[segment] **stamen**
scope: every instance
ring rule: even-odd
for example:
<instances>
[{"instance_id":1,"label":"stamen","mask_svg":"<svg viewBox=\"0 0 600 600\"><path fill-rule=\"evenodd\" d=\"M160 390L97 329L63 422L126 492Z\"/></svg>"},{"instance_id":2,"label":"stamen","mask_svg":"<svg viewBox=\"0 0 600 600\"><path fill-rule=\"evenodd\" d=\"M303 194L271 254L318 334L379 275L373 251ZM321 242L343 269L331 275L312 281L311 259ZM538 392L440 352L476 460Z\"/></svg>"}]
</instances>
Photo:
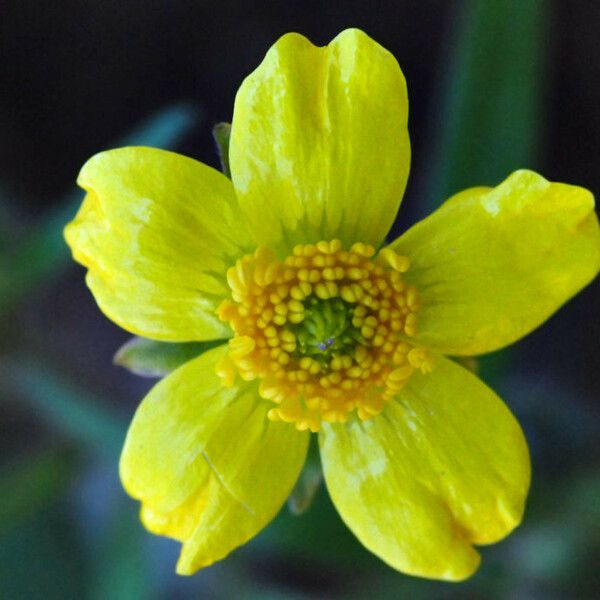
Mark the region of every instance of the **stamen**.
<instances>
[{"instance_id":1,"label":"stamen","mask_svg":"<svg viewBox=\"0 0 600 600\"><path fill-rule=\"evenodd\" d=\"M410 260L386 247L377 254L371 245L355 243L348 252L338 239L293 247L293 253L281 261L265 246L238 260L226 273L232 300L224 300L217 313L221 320L229 322L235 334L229 343L229 354L216 368L225 385L233 385L237 373L244 381L260 380L259 395L275 405L268 413L270 419L294 424L301 430L318 431L321 422L345 422L354 411L363 421L380 413L387 402L396 396L416 368L426 374L434 366L427 352L407 341L417 332L418 291L401 279L409 268Z\"/></svg>"}]
</instances>

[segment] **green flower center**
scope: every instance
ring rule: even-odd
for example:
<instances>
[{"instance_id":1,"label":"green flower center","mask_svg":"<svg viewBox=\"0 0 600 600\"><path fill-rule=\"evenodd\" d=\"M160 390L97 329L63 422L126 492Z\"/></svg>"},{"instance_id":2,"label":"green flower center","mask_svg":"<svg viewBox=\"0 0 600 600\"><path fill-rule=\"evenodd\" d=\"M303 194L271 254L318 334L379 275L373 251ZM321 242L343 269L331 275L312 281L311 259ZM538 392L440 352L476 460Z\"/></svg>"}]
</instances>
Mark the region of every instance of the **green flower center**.
<instances>
[{"instance_id":1,"label":"green flower center","mask_svg":"<svg viewBox=\"0 0 600 600\"><path fill-rule=\"evenodd\" d=\"M355 307L339 298L327 299L320 299L314 295L304 301L305 317L301 323L289 328L296 337L297 343L296 353L298 357L309 356L325 366L329 364L330 360L337 355L352 355L357 344L366 344L365 340L356 327L352 323Z\"/></svg>"}]
</instances>

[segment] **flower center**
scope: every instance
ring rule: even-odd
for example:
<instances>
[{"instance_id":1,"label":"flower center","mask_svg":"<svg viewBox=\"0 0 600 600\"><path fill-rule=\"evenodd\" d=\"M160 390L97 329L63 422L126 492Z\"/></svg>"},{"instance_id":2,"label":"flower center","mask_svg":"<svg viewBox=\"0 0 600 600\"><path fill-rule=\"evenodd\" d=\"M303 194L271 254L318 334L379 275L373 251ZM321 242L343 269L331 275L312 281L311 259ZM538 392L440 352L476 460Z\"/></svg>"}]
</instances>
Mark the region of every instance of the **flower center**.
<instances>
[{"instance_id":1,"label":"flower center","mask_svg":"<svg viewBox=\"0 0 600 600\"><path fill-rule=\"evenodd\" d=\"M259 247L254 254L243 256L227 273L232 299L223 301L218 310L219 318L230 323L234 332L228 355L218 366L217 371L225 385L233 385L237 373L245 381L260 380L259 395L274 403L268 418L294 423L298 429L318 431L321 421L344 422L354 410L363 421L380 413L386 402L393 398L403 386L416 367L427 373L431 368L431 361L426 352L407 341L416 333L418 298L416 289L402 280L402 274L409 269L409 259L385 248L375 256L375 248L359 242L346 251L339 240L296 246L292 255L281 261L266 247Z\"/></svg>"},{"instance_id":2,"label":"flower center","mask_svg":"<svg viewBox=\"0 0 600 600\"><path fill-rule=\"evenodd\" d=\"M321 299L315 296L309 296L304 303L304 320L299 324L288 328L295 334L297 345L296 353L297 357L308 356L316 360L325 368L336 355L352 353L357 343L366 343L358 328L352 324L355 306L344 301L340 298Z\"/></svg>"}]
</instances>

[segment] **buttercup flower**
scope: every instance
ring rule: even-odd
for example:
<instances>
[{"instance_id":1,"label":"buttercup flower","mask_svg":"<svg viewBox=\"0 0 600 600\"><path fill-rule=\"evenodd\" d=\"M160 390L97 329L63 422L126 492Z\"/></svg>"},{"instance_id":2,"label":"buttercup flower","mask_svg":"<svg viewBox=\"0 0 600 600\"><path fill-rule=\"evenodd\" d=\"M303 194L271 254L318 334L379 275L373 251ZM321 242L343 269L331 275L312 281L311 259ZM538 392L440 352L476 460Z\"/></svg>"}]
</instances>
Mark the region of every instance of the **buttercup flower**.
<instances>
[{"instance_id":1,"label":"buttercup flower","mask_svg":"<svg viewBox=\"0 0 600 600\"><path fill-rule=\"evenodd\" d=\"M475 187L454 195L437 211L386 246L383 241L396 215L406 183L410 160L406 82L394 57L360 30L344 31L325 48L317 48L299 34L286 34L268 52L263 62L242 84L235 101L230 144L231 180L206 165L170 152L133 146L100 153L86 162L77 181L88 192L80 211L65 231L75 259L88 268L86 281L104 314L127 330L145 337L174 342L222 339L224 344L193 359L159 382L142 402L130 426L119 468L126 491L141 502L141 517L148 530L183 542L177 572L187 575L220 559L261 530L280 509L302 470L311 432L317 432L327 489L343 520L368 549L402 573L457 581L472 575L481 559L473 546L498 542L520 523L530 479L528 450L521 429L503 402L473 374L445 356L477 355L502 348L529 333L596 276L600 266L600 236L591 193L579 187L548 181L532 171L517 171L495 188Z\"/></svg>"}]
</instances>

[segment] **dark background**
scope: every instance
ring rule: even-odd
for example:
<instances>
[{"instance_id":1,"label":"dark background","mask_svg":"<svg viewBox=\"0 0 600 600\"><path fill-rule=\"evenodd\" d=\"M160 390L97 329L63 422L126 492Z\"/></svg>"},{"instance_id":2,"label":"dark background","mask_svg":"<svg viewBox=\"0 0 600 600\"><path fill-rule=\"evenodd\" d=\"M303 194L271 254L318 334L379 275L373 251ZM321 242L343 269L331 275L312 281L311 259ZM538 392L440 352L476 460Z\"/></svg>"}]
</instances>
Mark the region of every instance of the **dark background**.
<instances>
[{"instance_id":1,"label":"dark background","mask_svg":"<svg viewBox=\"0 0 600 600\"><path fill-rule=\"evenodd\" d=\"M125 143L143 143L172 148L218 167L210 129L216 122L230 120L236 88L280 35L293 29L324 45L345 27L358 26L397 56L409 84L413 169L395 234L433 209L449 194L469 185L497 185L513 168L532 167L551 179L600 190L600 4L592 1L539 0L340 2L76 1L1 3L0 33L0 598L219 598L592 598L600 583L596 566L600 557L599 358L598 354L600 285L595 283L514 348L480 360L479 374L503 396L526 430L532 453L534 478L525 524L502 544L483 550L484 564L472 581L457 585L427 582L398 575L364 551L345 530L322 489L307 514L294 518L285 510L263 534L223 562L189 579L173 575L177 544L144 533L134 505L120 489L116 466L126 424L151 382L112 365L113 352L129 337L101 315L83 282L83 270L71 262L61 237L62 226L72 217L82 196L73 189L78 169L94 152Z\"/></svg>"}]
</instances>

